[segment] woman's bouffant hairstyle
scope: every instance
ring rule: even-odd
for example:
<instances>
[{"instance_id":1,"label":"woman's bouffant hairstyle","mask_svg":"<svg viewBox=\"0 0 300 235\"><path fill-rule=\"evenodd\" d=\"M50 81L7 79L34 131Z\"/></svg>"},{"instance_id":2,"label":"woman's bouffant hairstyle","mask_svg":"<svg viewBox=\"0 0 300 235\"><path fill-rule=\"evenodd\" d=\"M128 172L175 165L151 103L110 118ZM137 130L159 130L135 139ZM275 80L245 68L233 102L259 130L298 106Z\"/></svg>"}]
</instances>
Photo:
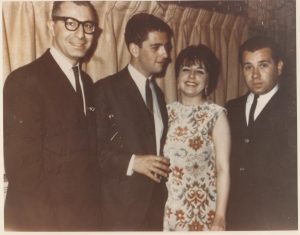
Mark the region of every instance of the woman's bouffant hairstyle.
<instances>
[{"instance_id":1,"label":"woman's bouffant hairstyle","mask_svg":"<svg viewBox=\"0 0 300 235\"><path fill-rule=\"evenodd\" d=\"M205 67L208 73L208 80L207 95L211 94L216 88L220 71L220 63L218 59L212 51L211 49L206 46L202 44L198 44L200 45L192 45L187 47L180 52L176 59L175 66L175 70L176 78L178 78L179 73L180 69L184 66L190 66L194 64L203 64Z\"/></svg>"}]
</instances>

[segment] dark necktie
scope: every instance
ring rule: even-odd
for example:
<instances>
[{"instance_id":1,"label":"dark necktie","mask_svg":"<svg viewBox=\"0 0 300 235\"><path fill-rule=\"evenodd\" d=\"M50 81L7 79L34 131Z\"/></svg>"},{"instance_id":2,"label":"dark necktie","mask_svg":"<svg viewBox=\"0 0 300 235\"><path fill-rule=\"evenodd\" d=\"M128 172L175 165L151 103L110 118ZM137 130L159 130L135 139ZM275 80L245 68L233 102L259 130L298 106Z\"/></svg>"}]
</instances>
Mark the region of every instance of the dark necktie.
<instances>
[{"instance_id":1,"label":"dark necktie","mask_svg":"<svg viewBox=\"0 0 300 235\"><path fill-rule=\"evenodd\" d=\"M84 111L83 101L83 97L81 88L79 80L79 67L77 66L73 66L75 67L72 67L74 73L76 85L76 92L78 96L80 107L81 110Z\"/></svg>"},{"instance_id":2,"label":"dark necktie","mask_svg":"<svg viewBox=\"0 0 300 235\"><path fill-rule=\"evenodd\" d=\"M153 113L153 101L152 92L150 86L151 80L149 79L147 79L146 84L146 104L148 108L151 113L152 115Z\"/></svg>"},{"instance_id":3,"label":"dark necktie","mask_svg":"<svg viewBox=\"0 0 300 235\"><path fill-rule=\"evenodd\" d=\"M248 127L251 127L253 125L254 121L254 113L256 108L257 102L257 100L259 96L260 95L254 94L254 98L250 109L249 116Z\"/></svg>"},{"instance_id":4,"label":"dark necktie","mask_svg":"<svg viewBox=\"0 0 300 235\"><path fill-rule=\"evenodd\" d=\"M150 85L152 81L151 79L147 79L146 82L146 88L145 86L146 94L146 104L151 114L151 120L153 127L154 138L154 142L153 142L156 150L156 145L155 128L155 123L153 111L153 98L151 89ZM159 178L161 177L159 176L158 176Z\"/></svg>"}]
</instances>

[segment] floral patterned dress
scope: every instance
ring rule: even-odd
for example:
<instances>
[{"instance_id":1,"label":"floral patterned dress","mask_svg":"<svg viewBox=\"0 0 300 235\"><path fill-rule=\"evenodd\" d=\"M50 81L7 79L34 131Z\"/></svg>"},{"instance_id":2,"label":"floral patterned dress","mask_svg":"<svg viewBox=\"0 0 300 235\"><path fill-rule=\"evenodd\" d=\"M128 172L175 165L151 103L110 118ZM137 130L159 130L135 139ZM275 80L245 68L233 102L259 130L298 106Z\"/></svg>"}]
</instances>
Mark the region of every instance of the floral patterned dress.
<instances>
[{"instance_id":1,"label":"floral patterned dress","mask_svg":"<svg viewBox=\"0 0 300 235\"><path fill-rule=\"evenodd\" d=\"M170 159L170 164L171 172L167 181L168 197L165 208L164 223L164 231L181 231L207 230L213 220L216 207L216 172L215 151L212 139L212 131L216 121L220 113L226 110L222 107L210 102L206 102L202 105L186 106L178 102L167 105L169 120L169 128L166 143L164 149L164 156Z\"/></svg>"}]
</instances>

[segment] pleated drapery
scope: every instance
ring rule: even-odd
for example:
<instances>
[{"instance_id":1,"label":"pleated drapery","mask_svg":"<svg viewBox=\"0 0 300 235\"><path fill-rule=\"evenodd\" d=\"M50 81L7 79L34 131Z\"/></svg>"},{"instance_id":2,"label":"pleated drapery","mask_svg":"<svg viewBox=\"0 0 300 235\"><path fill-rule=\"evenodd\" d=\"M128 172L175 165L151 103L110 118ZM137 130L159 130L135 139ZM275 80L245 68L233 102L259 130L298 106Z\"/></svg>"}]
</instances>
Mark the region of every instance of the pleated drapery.
<instances>
[{"instance_id":1,"label":"pleated drapery","mask_svg":"<svg viewBox=\"0 0 300 235\"><path fill-rule=\"evenodd\" d=\"M212 100L221 105L228 100L244 94L246 90L241 73L238 60L238 49L241 43L246 40L248 31L247 18L233 15L228 15L206 10L183 7L171 4L167 4L157 1L92 1L97 11L102 32L97 42L97 46L94 53L88 62L84 63L83 69L96 81L120 70L128 64L130 57L124 38L124 31L128 19L137 13L143 12L150 13L166 21L174 31L174 36L172 40L173 48L171 52L171 61L164 77L158 79L158 83L164 92L167 103L177 99L176 80L174 74L174 61L180 50L190 45L201 43L210 47L221 61L222 69L217 89L211 96ZM42 54L51 46L51 36L46 25L51 13L52 2L28 2L21 1L17 2L2 2L3 50L3 82L11 71L34 60Z\"/></svg>"}]
</instances>

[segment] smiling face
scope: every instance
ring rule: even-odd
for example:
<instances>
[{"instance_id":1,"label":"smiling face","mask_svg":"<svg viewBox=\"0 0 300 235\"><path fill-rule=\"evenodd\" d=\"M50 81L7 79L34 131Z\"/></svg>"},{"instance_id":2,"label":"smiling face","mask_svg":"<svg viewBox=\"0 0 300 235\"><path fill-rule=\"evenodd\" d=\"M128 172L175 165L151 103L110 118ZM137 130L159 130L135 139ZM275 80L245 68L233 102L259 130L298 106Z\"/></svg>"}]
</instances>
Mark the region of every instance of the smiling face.
<instances>
[{"instance_id":1,"label":"smiling face","mask_svg":"<svg viewBox=\"0 0 300 235\"><path fill-rule=\"evenodd\" d=\"M160 73L163 69L166 64L169 53L169 48L170 44L169 39L167 33L158 31L153 31L148 34L148 38L144 41L140 47L134 43L129 44L129 49L132 56L131 62L133 66L145 76L148 77L154 74Z\"/></svg>"},{"instance_id":2,"label":"smiling face","mask_svg":"<svg viewBox=\"0 0 300 235\"><path fill-rule=\"evenodd\" d=\"M49 21L49 28L53 37L53 46L66 56L71 63L76 64L80 58L84 57L87 52L91 46L93 38L93 34L85 34L83 30L83 26L81 24L76 31L70 31L66 29L64 21L59 20L57 21ZM87 6L81 5L77 5L72 2L65 2L61 4L60 9L57 13L57 16L70 17L74 18L80 21L94 21L92 10Z\"/></svg>"},{"instance_id":3,"label":"smiling face","mask_svg":"<svg viewBox=\"0 0 300 235\"><path fill-rule=\"evenodd\" d=\"M243 53L242 60L243 72L246 84L249 89L254 93L260 95L268 93L278 82L280 74L281 75L283 67L283 63L280 59L277 64L272 57L272 53L271 49L267 48L263 48L253 52L249 51L244 51Z\"/></svg>"},{"instance_id":4,"label":"smiling face","mask_svg":"<svg viewBox=\"0 0 300 235\"><path fill-rule=\"evenodd\" d=\"M181 97L183 103L188 100L203 101L205 96L204 91L207 86L208 80L208 74L206 69L203 63L197 63L195 64L187 65L183 65L180 69L178 77L178 87Z\"/></svg>"}]
</instances>

